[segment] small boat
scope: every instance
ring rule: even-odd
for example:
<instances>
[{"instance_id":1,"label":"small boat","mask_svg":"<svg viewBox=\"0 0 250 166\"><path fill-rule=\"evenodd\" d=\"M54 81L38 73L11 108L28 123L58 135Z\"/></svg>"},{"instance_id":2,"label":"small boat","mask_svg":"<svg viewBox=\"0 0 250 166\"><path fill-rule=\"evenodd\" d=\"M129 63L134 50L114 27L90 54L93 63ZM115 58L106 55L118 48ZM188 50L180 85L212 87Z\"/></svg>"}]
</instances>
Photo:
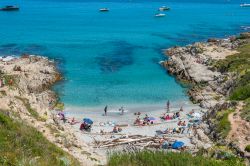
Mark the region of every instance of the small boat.
<instances>
[{"instance_id":1,"label":"small boat","mask_svg":"<svg viewBox=\"0 0 250 166\"><path fill-rule=\"evenodd\" d=\"M244 3L244 4L239 5L242 7L250 7L250 4L248 4Z\"/></svg>"},{"instance_id":2,"label":"small boat","mask_svg":"<svg viewBox=\"0 0 250 166\"><path fill-rule=\"evenodd\" d=\"M156 14L155 17L164 17L166 15L162 13L158 13L160 14Z\"/></svg>"},{"instance_id":3,"label":"small boat","mask_svg":"<svg viewBox=\"0 0 250 166\"><path fill-rule=\"evenodd\" d=\"M159 8L159 11L166 11L170 10L170 8L165 6L163 6Z\"/></svg>"},{"instance_id":4,"label":"small boat","mask_svg":"<svg viewBox=\"0 0 250 166\"><path fill-rule=\"evenodd\" d=\"M20 7L16 6L8 5L10 6L6 6L0 9L0 10L5 11L15 11L20 9L18 8Z\"/></svg>"},{"instance_id":5,"label":"small boat","mask_svg":"<svg viewBox=\"0 0 250 166\"><path fill-rule=\"evenodd\" d=\"M107 8L102 8L98 10L101 12L108 12L110 10Z\"/></svg>"}]
</instances>

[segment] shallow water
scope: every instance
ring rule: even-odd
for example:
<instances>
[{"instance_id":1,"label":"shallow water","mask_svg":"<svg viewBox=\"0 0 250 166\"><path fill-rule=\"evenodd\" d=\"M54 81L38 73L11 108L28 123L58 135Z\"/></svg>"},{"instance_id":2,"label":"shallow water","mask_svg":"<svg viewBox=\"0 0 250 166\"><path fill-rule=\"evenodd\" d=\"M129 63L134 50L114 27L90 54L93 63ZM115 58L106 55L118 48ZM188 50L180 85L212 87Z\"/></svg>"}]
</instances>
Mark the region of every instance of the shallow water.
<instances>
[{"instance_id":1,"label":"shallow water","mask_svg":"<svg viewBox=\"0 0 250 166\"><path fill-rule=\"evenodd\" d=\"M101 106L107 104L119 105L138 104L164 104L166 100L187 102L188 98L185 93L185 89L178 84L173 77L167 75L165 70L157 63L166 58L162 53L161 49L177 45L183 45L197 41L205 40L210 37L223 37L245 31L241 26L250 26L250 8L241 8L238 1L212 1L196 0L190 1L184 0L176 2L172 1L159 1L133 0L127 1L121 0L117 1L63 0L27 0L23 1L19 0L1 0L0 5L10 4L19 4L22 9L18 12L0 12L0 37L0 56L10 54L19 55L23 53L38 54L47 56L56 59L60 69L64 74L65 80L54 87L60 95L61 100L69 106L84 107ZM166 18L155 18L153 14L157 13L157 8L163 5L171 6L171 11L166 12ZM111 8L109 12L102 13L97 10L103 7Z\"/></svg>"}]
</instances>

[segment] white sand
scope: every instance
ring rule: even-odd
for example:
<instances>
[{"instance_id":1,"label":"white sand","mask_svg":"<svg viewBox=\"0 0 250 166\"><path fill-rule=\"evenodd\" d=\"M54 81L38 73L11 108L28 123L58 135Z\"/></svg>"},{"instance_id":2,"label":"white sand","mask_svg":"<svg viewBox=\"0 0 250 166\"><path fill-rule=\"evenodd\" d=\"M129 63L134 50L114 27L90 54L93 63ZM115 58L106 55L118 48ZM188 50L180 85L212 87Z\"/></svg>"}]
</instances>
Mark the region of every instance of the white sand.
<instances>
[{"instance_id":1,"label":"white sand","mask_svg":"<svg viewBox=\"0 0 250 166\"><path fill-rule=\"evenodd\" d=\"M81 122L83 118L91 118L94 122L92 129L90 133L80 131L79 129L80 123L73 126L76 134L81 140L93 147L93 141L96 140L107 140L107 139L120 137L122 135L135 135L137 134L147 136L155 136L157 130L165 130L168 128L173 128L177 127L178 119L166 121L160 120L160 116L167 111L165 107L160 105L145 105L137 106L133 105L133 106L124 107L129 111L122 115L118 112L119 107L113 107L108 110L107 116L104 116L104 108L102 107L90 108L86 108L66 107L65 111L66 117L70 118L74 117ZM134 126L133 123L137 116L133 114L136 112L141 112L141 118L145 117L145 113L150 117L154 117L159 120L160 124L157 124L149 126ZM184 111L180 113L181 115L180 120L185 120L187 125L189 120L186 114L193 110L194 108L195 112L201 113L205 111L201 109L198 105L195 105L191 103L184 103L183 106ZM114 126L110 125L100 126L100 123L106 123L110 121L116 124L128 124L128 127L122 127L122 132L119 133L119 135L115 134L111 134L103 135L99 134L101 129L107 132L111 132ZM175 138L182 141L188 146L192 146L189 138L187 133L183 135L179 135L182 137L177 137ZM176 104L170 108L170 112L175 112L179 111L180 107ZM97 150L99 154L101 150ZM113 110L117 110L115 113ZM112 109L112 112L108 111L111 110Z\"/></svg>"}]
</instances>

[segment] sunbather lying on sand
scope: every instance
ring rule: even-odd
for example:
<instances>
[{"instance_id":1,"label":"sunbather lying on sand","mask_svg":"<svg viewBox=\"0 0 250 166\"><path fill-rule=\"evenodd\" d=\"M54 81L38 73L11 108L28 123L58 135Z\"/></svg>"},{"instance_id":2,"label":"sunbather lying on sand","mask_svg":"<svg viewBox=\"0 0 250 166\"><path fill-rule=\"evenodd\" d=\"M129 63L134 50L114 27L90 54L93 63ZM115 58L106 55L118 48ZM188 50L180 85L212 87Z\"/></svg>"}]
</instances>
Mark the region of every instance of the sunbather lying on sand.
<instances>
[{"instance_id":1,"label":"sunbather lying on sand","mask_svg":"<svg viewBox=\"0 0 250 166\"><path fill-rule=\"evenodd\" d=\"M179 121L177 125L180 126L186 126L186 122L185 121L181 122L183 121Z\"/></svg>"},{"instance_id":2,"label":"sunbather lying on sand","mask_svg":"<svg viewBox=\"0 0 250 166\"><path fill-rule=\"evenodd\" d=\"M74 116L72 119L67 122L71 124L69 125L74 125L78 123L80 123L80 121L75 120Z\"/></svg>"}]
</instances>

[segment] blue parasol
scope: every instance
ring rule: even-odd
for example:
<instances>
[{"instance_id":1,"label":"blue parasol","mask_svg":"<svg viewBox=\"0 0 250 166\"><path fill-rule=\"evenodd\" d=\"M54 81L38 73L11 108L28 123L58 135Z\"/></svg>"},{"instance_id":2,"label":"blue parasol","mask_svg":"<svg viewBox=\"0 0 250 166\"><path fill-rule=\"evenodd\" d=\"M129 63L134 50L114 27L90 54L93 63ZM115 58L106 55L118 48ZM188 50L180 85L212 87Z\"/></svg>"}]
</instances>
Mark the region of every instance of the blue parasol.
<instances>
[{"instance_id":1,"label":"blue parasol","mask_svg":"<svg viewBox=\"0 0 250 166\"><path fill-rule=\"evenodd\" d=\"M174 149L178 149L184 146L184 143L180 141L175 141L172 145L173 150Z\"/></svg>"},{"instance_id":2,"label":"blue parasol","mask_svg":"<svg viewBox=\"0 0 250 166\"><path fill-rule=\"evenodd\" d=\"M84 118L83 120L84 122L89 124L93 124L93 121L92 120L88 118Z\"/></svg>"}]
</instances>

